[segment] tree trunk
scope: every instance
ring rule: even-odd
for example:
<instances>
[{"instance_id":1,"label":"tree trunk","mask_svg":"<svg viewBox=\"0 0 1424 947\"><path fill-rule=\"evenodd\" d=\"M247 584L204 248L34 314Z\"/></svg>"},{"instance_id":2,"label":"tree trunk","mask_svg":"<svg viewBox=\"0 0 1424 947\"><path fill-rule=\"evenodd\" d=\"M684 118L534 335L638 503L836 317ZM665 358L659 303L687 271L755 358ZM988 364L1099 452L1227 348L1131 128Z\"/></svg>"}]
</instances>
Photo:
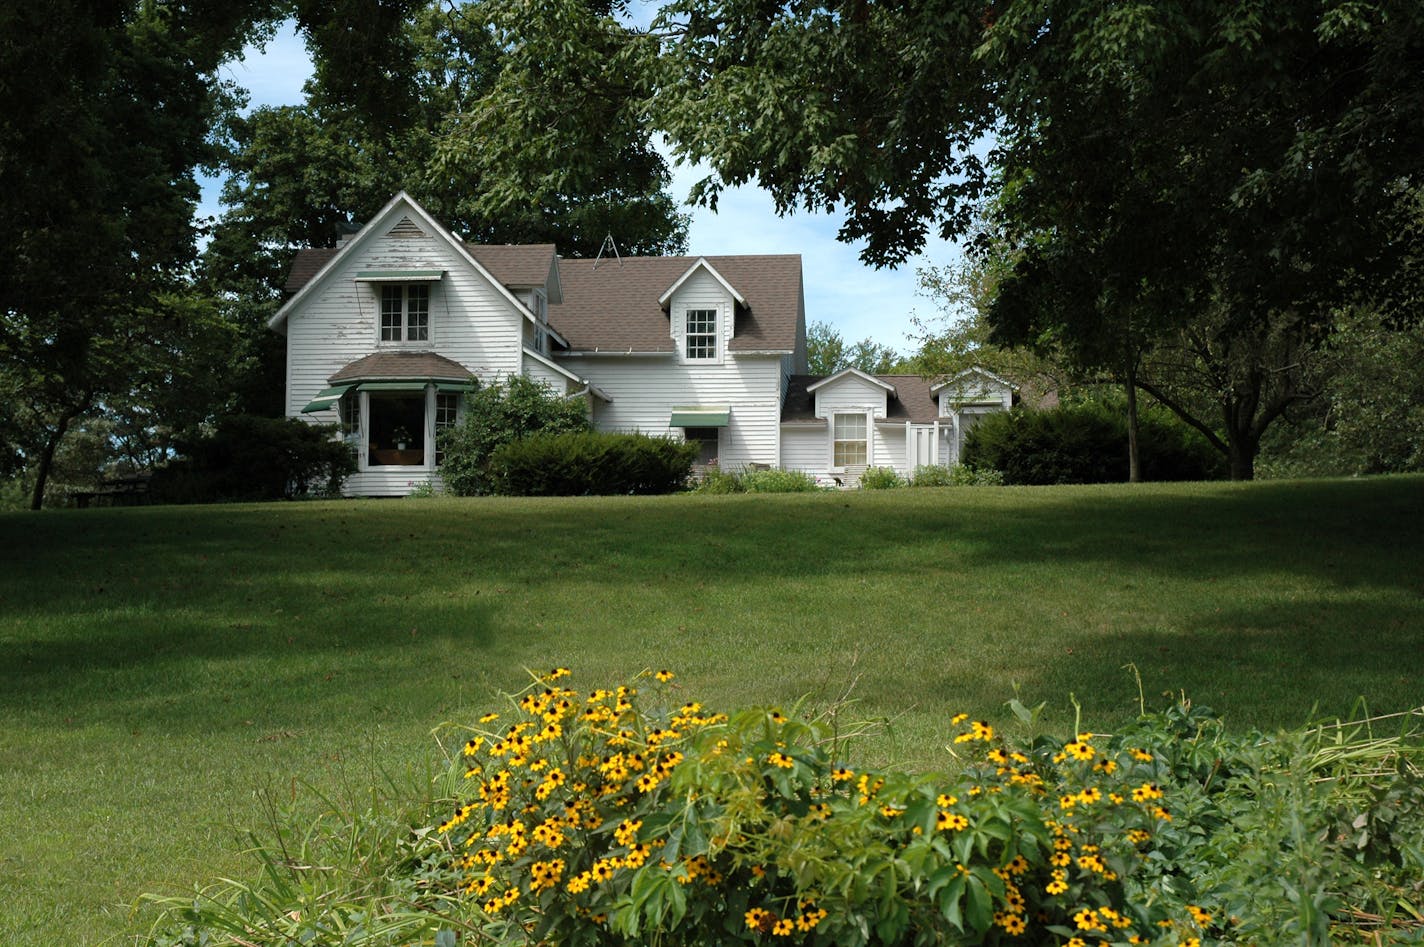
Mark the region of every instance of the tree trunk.
<instances>
[{"instance_id":1,"label":"tree trunk","mask_svg":"<svg viewBox=\"0 0 1424 947\"><path fill-rule=\"evenodd\" d=\"M1259 437L1254 437L1245 432L1228 431L1228 458L1230 479L1234 481L1249 481L1254 479L1254 464L1259 448Z\"/></svg>"},{"instance_id":2,"label":"tree trunk","mask_svg":"<svg viewBox=\"0 0 1424 947\"><path fill-rule=\"evenodd\" d=\"M34 487L31 499L30 509L36 511L42 509L46 485L56 451L70 424L77 412L63 414L57 426L47 441L39 459Z\"/></svg>"},{"instance_id":3,"label":"tree trunk","mask_svg":"<svg viewBox=\"0 0 1424 947\"><path fill-rule=\"evenodd\" d=\"M1125 382L1127 405L1128 458L1129 462L1128 482L1137 483L1141 481L1141 475L1139 445L1139 426L1135 364L1130 364L1127 369Z\"/></svg>"}]
</instances>

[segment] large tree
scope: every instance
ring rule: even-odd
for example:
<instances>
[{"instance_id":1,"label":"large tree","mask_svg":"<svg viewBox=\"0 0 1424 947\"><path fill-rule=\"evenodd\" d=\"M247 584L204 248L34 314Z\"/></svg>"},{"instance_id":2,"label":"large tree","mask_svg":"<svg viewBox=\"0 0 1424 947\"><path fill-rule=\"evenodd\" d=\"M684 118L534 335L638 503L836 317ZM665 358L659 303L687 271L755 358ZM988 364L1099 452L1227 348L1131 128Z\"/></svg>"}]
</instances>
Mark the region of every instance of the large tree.
<instances>
[{"instance_id":1,"label":"large tree","mask_svg":"<svg viewBox=\"0 0 1424 947\"><path fill-rule=\"evenodd\" d=\"M674 0L658 22L665 42L653 108L682 155L709 162L715 173L700 195L711 202L721 184L754 181L771 192L779 208L845 209L844 239L864 239L866 261L893 264L920 247L930 226L949 238L969 235L975 200L989 197L992 239L1015 255L989 319L1001 341L1055 345L1082 367L1109 369L1177 406L1230 455L1234 477L1249 477L1261 433L1289 404L1310 394L1302 384L1277 384L1293 364L1270 354L1312 351L1327 332L1336 306L1361 299L1396 308L1416 299L1420 241L1405 212L1424 174L1424 12L1418 3L1195 0L1084 5L1070 0L903 4ZM1139 378L1159 344L1180 348L1195 335L1221 385L1209 418L1196 415L1159 380Z\"/></svg>"},{"instance_id":2,"label":"large tree","mask_svg":"<svg viewBox=\"0 0 1424 947\"><path fill-rule=\"evenodd\" d=\"M7 224L0 239L0 400L7 406L0 427L17 442L0 461L33 469L32 507L41 506L51 464L65 433L88 411L126 399L139 378L155 372L164 352L188 332L189 306L174 303L170 293L182 280L195 252L193 212L198 192L192 169L213 159L208 133L214 116L232 101L215 76L217 67L250 37L261 3L177 3L61 0L46 4L6 4L0 12L0 115L0 192L5 193Z\"/></svg>"}]
</instances>

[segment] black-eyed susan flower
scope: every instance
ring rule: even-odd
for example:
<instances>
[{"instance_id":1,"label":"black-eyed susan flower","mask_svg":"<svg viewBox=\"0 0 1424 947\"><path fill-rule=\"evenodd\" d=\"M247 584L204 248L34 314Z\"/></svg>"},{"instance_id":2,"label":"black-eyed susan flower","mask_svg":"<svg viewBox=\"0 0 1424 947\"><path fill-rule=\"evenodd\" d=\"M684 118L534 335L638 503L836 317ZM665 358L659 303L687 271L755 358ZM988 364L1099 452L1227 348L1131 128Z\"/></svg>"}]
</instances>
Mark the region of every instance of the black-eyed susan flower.
<instances>
[{"instance_id":1,"label":"black-eyed susan flower","mask_svg":"<svg viewBox=\"0 0 1424 947\"><path fill-rule=\"evenodd\" d=\"M665 683L672 681L676 675L671 670L661 670L655 673L655 677L658 682Z\"/></svg>"}]
</instances>

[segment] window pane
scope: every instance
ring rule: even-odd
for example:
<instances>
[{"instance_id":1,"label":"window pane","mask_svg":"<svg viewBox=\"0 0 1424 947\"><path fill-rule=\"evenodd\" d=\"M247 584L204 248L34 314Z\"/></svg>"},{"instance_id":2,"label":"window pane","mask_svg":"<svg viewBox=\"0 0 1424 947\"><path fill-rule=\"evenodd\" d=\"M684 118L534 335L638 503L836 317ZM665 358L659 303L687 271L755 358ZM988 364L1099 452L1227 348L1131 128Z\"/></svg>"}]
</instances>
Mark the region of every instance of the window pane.
<instances>
[{"instance_id":1,"label":"window pane","mask_svg":"<svg viewBox=\"0 0 1424 947\"><path fill-rule=\"evenodd\" d=\"M429 288L424 285L412 285L407 288L407 341L427 341L429 337Z\"/></svg>"},{"instance_id":2,"label":"window pane","mask_svg":"<svg viewBox=\"0 0 1424 947\"><path fill-rule=\"evenodd\" d=\"M865 440L858 441L836 441L834 447L833 466L842 467L850 465L863 465L867 463L867 449Z\"/></svg>"},{"instance_id":3,"label":"window pane","mask_svg":"<svg viewBox=\"0 0 1424 947\"><path fill-rule=\"evenodd\" d=\"M835 414L834 419L835 428L834 435L837 440L846 439L864 439L866 435L866 419L864 414Z\"/></svg>"},{"instance_id":4,"label":"window pane","mask_svg":"<svg viewBox=\"0 0 1424 947\"><path fill-rule=\"evenodd\" d=\"M402 286L384 285L382 289L381 304L381 341L399 341L402 336Z\"/></svg>"},{"instance_id":5,"label":"window pane","mask_svg":"<svg viewBox=\"0 0 1424 947\"><path fill-rule=\"evenodd\" d=\"M712 359L717 357L716 333L717 317L717 310L712 309L704 310L688 310L686 314L686 357L690 359Z\"/></svg>"},{"instance_id":6,"label":"window pane","mask_svg":"<svg viewBox=\"0 0 1424 947\"><path fill-rule=\"evenodd\" d=\"M420 466L424 464L425 394L370 392L369 400L368 464L373 465Z\"/></svg>"}]
</instances>

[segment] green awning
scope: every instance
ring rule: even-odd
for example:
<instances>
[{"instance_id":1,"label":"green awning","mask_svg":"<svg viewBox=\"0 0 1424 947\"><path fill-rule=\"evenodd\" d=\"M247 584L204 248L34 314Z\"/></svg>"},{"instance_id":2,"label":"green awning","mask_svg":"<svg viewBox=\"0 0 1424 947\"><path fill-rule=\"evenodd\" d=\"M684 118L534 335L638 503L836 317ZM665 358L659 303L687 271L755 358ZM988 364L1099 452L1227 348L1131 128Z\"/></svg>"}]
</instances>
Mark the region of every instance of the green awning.
<instances>
[{"instance_id":1,"label":"green awning","mask_svg":"<svg viewBox=\"0 0 1424 947\"><path fill-rule=\"evenodd\" d=\"M341 385L325 389L317 395L303 408L301 413L310 413L334 407L341 398L352 386L348 385Z\"/></svg>"},{"instance_id":2,"label":"green awning","mask_svg":"<svg viewBox=\"0 0 1424 947\"><path fill-rule=\"evenodd\" d=\"M475 390L475 385L471 382L436 382L437 391L444 393L469 393Z\"/></svg>"},{"instance_id":3,"label":"green awning","mask_svg":"<svg viewBox=\"0 0 1424 947\"><path fill-rule=\"evenodd\" d=\"M725 406L684 406L673 407L669 427L726 427L729 423L730 408Z\"/></svg>"},{"instance_id":4,"label":"green awning","mask_svg":"<svg viewBox=\"0 0 1424 947\"><path fill-rule=\"evenodd\" d=\"M442 279L445 270L425 270L409 269L407 270L378 270L358 271L355 278L358 281L378 282L385 281L437 281Z\"/></svg>"},{"instance_id":5,"label":"green awning","mask_svg":"<svg viewBox=\"0 0 1424 947\"><path fill-rule=\"evenodd\" d=\"M422 391L427 387L428 381L415 380L413 381L396 381L364 382L360 384L358 390L365 391Z\"/></svg>"}]
</instances>

